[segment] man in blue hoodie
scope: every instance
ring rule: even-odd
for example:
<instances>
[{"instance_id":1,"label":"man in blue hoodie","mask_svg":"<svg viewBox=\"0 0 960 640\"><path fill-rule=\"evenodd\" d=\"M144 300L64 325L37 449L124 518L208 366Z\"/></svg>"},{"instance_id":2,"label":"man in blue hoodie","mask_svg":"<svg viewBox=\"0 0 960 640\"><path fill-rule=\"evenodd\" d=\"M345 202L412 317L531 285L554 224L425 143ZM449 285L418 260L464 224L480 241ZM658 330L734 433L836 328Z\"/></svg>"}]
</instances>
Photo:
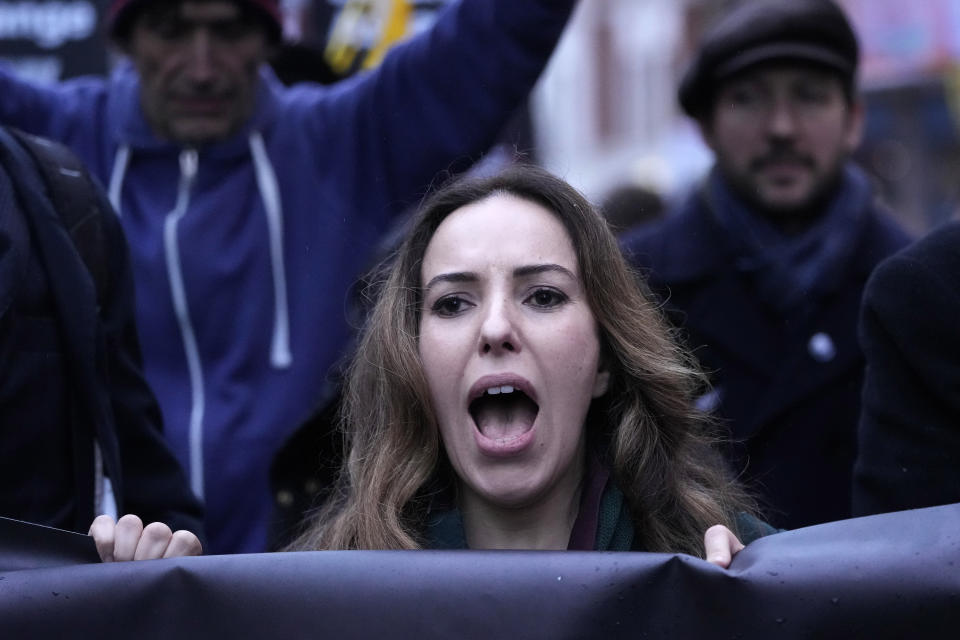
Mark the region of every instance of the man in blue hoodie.
<instances>
[{"instance_id":1,"label":"man in blue hoodie","mask_svg":"<svg viewBox=\"0 0 960 640\"><path fill-rule=\"evenodd\" d=\"M307 84L282 88L263 62L281 33L277 0L114 0L108 12L109 33L129 57L106 79L85 78L50 87L34 86L0 70L0 121L68 143L106 184L130 244L137 292L137 321L142 338L146 375L161 404L168 439L189 474L193 490L207 502L208 552L221 553L264 550L272 502L267 482L270 460L285 438L312 412L351 332L344 311L349 286L367 265L378 239L398 216L419 199L438 170L463 168L489 146L504 123L525 97L551 54L576 0L463 0L445 12L430 31L396 48L375 71L328 88Z\"/></svg>"}]
</instances>

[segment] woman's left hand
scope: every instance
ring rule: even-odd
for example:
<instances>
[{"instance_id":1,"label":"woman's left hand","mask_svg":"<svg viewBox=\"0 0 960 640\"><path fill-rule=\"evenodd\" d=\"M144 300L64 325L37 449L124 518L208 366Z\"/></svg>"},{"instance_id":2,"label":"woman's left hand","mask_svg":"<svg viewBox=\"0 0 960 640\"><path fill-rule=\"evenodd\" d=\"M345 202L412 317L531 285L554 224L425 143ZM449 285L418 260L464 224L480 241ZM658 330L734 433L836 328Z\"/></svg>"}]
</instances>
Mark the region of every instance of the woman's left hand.
<instances>
[{"instance_id":1,"label":"woman's left hand","mask_svg":"<svg viewBox=\"0 0 960 640\"><path fill-rule=\"evenodd\" d=\"M705 559L709 562L723 568L727 568L736 554L745 547L732 531L722 525L714 525L707 530L704 535Z\"/></svg>"}]
</instances>

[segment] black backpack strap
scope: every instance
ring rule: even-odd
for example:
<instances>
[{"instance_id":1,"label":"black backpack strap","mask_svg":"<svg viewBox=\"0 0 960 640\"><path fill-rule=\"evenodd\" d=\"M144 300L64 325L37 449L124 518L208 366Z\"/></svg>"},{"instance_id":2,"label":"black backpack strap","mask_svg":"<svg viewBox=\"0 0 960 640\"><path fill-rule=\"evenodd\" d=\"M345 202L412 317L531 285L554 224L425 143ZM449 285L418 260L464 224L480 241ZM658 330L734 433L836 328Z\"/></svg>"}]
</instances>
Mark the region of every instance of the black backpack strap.
<instances>
[{"instance_id":1,"label":"black backpack strap","mask_svg":"<svg viewBox=\"0 0 960 640\"><path fill-rule=\"evenodd\" d=\"M104 202L88 171L76 155L63 145L49 140L30 135L12 128L6 129L31 156L40 174L49 199L64 225L95 284L98 303L102 302L103 297L108 289L109 274L103 216L113 214L104 210Z\"/></svg>"}]
</instances>

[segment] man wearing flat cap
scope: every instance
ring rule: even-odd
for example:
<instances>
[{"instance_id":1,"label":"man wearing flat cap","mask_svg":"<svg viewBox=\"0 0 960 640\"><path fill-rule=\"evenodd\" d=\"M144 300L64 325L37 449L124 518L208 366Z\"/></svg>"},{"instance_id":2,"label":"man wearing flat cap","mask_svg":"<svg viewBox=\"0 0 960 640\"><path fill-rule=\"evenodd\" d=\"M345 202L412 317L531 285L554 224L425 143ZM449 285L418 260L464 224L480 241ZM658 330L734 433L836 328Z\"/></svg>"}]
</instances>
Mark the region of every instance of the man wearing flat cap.
<instances>
[{"instance_id":1,"label":"man wearing flat cap","mask_svg":"<svg viewBox=\"0 0 960 640\"><path fill-rule=\"evenodd\" d=\"M859 45L843 11L830 0L757 0L739 5L707 31L679 87L679 104L698 124L716 164L680 209L658 228L626 237L624 247L666 302L668 310L711 377L712 386L700 399L701 407L715 413L732 438L727 451L734 468L756 490L772 524L788 529L849 517L851 482L864 362L856 337L858 308L865 281L877 262L904 245L908 239L876 202L866 175L848 160L861 138L863 111L855 93Z\"/></svg>"},{"instance_id":2,"label":"man wearing flat cap","mask_svg":"<svg viewBox=\"0 0 960 640\"><path fill-rule=\"evenodd\" d=\"M264 552L273 505L268 472L275 452L320 403L330 372L349 343L351 330L344 310L352 282L368 266L381 238L408 208L416 204L439 171L463 169L486 151L529 92L548 59L577 0L464 0L451 3L428 32L394 48L376 70L329 87L303 83L284 88L265 63L282 34L279 0L112 0L107 11L107 32L127 58L106 78L84 78L52 86L33 86L0 68L0 122L67 143L105 184L129 242L146 376L161 405L167 439L188 473L193 491L206 501L210 553Z\"/></svg>"}]
</instances>

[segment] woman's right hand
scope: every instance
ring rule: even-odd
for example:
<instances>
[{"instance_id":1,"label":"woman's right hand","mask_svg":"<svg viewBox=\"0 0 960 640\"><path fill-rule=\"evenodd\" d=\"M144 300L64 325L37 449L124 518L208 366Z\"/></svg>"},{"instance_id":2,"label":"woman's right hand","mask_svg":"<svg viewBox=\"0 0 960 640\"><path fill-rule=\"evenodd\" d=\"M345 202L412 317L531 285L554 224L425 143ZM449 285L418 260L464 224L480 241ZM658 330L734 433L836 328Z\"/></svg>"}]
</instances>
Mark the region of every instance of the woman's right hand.
<instances>
[{"instance_id":1,"label":"woman's right hand","mask_svg":"<svg viewBox=\"0 0 960 640\"><path fill-rule=\"evenodd\" d=\"M732 531L726 527L718 524L711 527L706 531L704 536L705 560L722 568L728 568L734 556L745 547Z\"/></svg>"},{"instance_id":2,"label":"woman's right hand","mask_svg":"<svg viewBox=\"0 0 960 640\"><path fill-rule=\"evenodd\" d=\"M188 530L173 532L165 523L153 522L145 527L139 517L128 513L115 522L112 517L105 515L98 516L91 525L89 533L94 539L99 554L103 562L142 560L197 555L202 555L202 546L197 536Z\"/></svg>"}]
</instances>

